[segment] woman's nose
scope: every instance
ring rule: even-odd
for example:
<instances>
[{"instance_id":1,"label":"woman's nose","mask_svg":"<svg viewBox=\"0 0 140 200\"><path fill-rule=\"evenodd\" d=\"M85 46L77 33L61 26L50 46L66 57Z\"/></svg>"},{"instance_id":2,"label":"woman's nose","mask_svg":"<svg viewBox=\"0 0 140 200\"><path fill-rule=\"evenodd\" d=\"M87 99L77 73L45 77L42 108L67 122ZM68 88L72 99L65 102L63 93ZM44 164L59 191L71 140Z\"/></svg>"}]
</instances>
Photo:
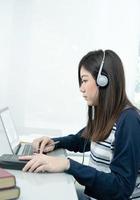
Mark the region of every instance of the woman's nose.
<instances>
[{"instance_id":1,"label":"woman's nose","mask_svg":"<svg viewBox=\"0 0 140 200\"><path fill-rule=\"evenodd\" d=\"M85 90L82 84L81 84L80 88L80 92L83 93L85 92Z\"/></svg>"}]
</instances>

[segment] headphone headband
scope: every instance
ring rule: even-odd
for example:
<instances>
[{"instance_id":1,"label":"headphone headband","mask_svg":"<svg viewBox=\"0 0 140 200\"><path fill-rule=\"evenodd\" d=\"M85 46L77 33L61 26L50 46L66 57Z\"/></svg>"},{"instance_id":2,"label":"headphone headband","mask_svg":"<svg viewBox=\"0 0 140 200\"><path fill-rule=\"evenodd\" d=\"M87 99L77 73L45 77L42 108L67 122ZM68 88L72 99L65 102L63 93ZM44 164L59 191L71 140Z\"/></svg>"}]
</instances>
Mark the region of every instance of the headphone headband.
<instances>
[{"instance_id":1,"label":"headphone headband","mask_svg":"<svg viewBox=\"0 0 140 200\"><path fill-rule=\"evenodd\" d=\"M99 71L97 76L97 80L96 81L98 86L103 87L104 87L108 84L108 80L107 76L101 74L103 66L105 61L105 55L106 57L105 52L104 50L103 52L103 56L100 66Z\"/></svg>"}]
</instances>

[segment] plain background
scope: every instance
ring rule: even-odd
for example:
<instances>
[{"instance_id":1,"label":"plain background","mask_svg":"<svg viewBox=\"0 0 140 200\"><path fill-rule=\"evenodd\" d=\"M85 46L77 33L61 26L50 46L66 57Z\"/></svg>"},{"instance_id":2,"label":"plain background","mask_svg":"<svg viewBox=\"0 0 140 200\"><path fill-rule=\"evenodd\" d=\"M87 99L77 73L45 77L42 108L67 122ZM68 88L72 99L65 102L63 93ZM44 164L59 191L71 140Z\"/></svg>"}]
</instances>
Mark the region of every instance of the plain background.
<instances>
[{"instance_id":1,"label":"plain background","mask_svg":"<svg viewBox=\"0 0 140 200\"><path fill-rule=\"evenodd\" d=\"M92 50L101 49L111 49L117 52L123 61L126 75L126 79L127 93L130 99L134 102L134 96L136 80L136 68L140 54L140 11L139 13L140 4L140 0L58 0L0 0L0 109L6 106L9 106L17 127L51 128L56 129L61 129L64 134L74 133L84 126L85 126L87 118L87 107L79 91L77 70L79 62L83 55Z\"/></svg>"}]
</instances>

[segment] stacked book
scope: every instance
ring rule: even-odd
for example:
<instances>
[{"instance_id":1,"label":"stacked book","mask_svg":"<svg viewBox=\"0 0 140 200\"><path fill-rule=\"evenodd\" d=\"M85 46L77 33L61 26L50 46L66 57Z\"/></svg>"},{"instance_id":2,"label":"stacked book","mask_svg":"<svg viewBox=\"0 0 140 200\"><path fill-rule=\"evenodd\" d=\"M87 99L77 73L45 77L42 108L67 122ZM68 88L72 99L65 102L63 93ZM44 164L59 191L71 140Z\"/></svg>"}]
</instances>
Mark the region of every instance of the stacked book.
<instances>
[{"instance_id":1,"label":"stacked book","mask_svg":"<svg viewBox=\"0 0 140 200\"><path fill-rule=\"evenodd\" d=\"M19 197L20 193L20 188L16 186L16 181L15 176L6 170L2 168L0 168L0 200L6 200L17 199Z\"/></svg>"}]
</instances>

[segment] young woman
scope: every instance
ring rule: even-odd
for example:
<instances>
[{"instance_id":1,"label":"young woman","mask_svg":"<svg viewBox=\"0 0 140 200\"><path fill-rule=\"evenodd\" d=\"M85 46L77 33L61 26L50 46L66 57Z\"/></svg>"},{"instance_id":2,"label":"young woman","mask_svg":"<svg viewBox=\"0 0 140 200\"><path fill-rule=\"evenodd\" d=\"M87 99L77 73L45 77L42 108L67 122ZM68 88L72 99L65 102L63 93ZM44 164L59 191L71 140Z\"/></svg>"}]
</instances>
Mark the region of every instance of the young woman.
<instances>
[{"instance_id":1,"label":"young woman","mask_svg":"<svg viewBox=\"0 0 140 200\"><path fill-rule=\"evenodd\" d=\"M22 171L38 172L42 171L51 172L60 172L64 171L74 176L74 177L81 185L85 186L85 196L83 193L83 199L91 199L93 198L101 200L128 200L140 181L138 170L140 169L140 118L138 109L128 100L125 89L125 80L123 66L119 56L114 52L110 50L103 51L101 50L90 52L82 58L79 64L78 74L79 78L79 84L82 95L87 102L88 108L88 119L87 126L78 132L77 134L53 139L46 137L39 138L33 141L33 146L37 152L39 148L41 153L32 156L26 156L19 158L29 160L29 161ZM52 151L58 148L64 148L76 152L90 151L90 159L89 166L83 165L71 159L67 158L50 157L42 154L43 151ZM58 140L60 141L57 145L48 146Z\"/></svg>"}]
</instances>

